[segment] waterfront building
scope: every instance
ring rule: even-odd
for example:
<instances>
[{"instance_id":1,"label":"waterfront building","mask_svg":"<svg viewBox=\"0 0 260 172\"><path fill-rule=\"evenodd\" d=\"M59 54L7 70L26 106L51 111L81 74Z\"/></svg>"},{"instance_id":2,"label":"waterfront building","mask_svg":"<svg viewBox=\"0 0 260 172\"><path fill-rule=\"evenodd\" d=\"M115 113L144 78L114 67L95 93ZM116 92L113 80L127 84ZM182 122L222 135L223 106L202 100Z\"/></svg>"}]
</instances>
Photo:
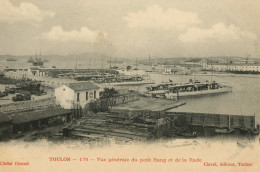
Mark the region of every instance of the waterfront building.
<instances>
[{"instance_id":1,"label":"waterfront building","mask_svg":"<svg viewBox=\"0 0 260 172\"><path fill-rule=\"evenodd\" d=\"M18 79L29 79L39 81L41 82L43 86L49 87L52 88L56 88L68 83L71 83L76 81L74 78L77 76L83 76L89 77L96 76L100 77L101 75L99 74L104 74L111 73L115 75L116 71L115 70L103 69L77 69L75 72L75 69L65 68L44 68L37 66L31 66L27 68L5 68L4 71L4 76L9 78Z\"/></svg>"},{"instance_id":2,"label":"waterfront building","mask_svg":"<svg viewBox=\"0 0 260 172\"><path fill-rule=\"evenodd\" d=\"M172 70L171 66L165 66L163 74L172 74Z\"/></svg>"},{"instance_id":3,"label":"waterfront building","mask_svg":"<svg viewBox=\"0 0 260 172\"><path fill-rule=\"evenodd\" d=\"M234 72L258 72L256 73L260 72L260 64L213 64L203 63L202 65L202 69L205 70L213 71L217 71Z\"/></svg>"},{"instance_id":4,"label":"waterfront building","mask_svg":"<svg viewBox=\"0 0 260 172\"><path fill-rule=\"evenodd\" d=\"M28 73L28 68L5 68L4 71L4 76L9 78L16 79L23 79L27 77Z\"/></svg>"},{"instance_id":5,"label":"waterfront building","mask_svg":"<svg viewBox=\"0 0 260 172\"><path fill-rule=\"evenodd\" d=\"M93 100L95 100L99 98L100 87L91 82L76 82L78 83L73 83L65 84L55 89L55 95L57 103L63 108L66 109L73 109L81 107L82 108L88 103Z\"/></svg>"},{"instance_id":6,"label":"waterfront building","mask_svg":"<svg viewBox=\"0 0 260 172\"><path fill-rule=\"evenodd\" d=\"M122 75L129 76L147 76L146 72L144 70L134 69L132 70L117 70L118 73Z\"/></svg>"},{"instance_id":7,"label":"waterfront building","mask_svg":"<svg viewBox=\"0 0 260 172\"><path fill-rule=\"evenodd\" d=\"M27 68L21 67L17 67L15 68L6 68L4 69L4 73L5 77L16 79L21 79L28 78L32 76L39 77L44 77L46 75L44 70L38 67L25 67Z\"/></svg>"}]
</instances>

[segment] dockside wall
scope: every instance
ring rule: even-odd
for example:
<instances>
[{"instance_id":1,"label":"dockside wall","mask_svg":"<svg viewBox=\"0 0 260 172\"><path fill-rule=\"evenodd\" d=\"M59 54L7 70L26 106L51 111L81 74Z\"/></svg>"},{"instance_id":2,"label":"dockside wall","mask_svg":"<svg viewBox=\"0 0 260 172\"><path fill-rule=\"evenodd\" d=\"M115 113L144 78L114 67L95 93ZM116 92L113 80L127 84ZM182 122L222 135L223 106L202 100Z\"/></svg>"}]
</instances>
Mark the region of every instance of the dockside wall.
<instances>
[{"instance_id":1,"label":"dockside wall","mask_svg":"<svg viewBox=\"0 0 260 172\"><path fill-rule=\"evenodd\" d=\"M160 119L161 118L167 118L173 122L173 125L178 126L188 125L189 126L213 127L218 128L237 128L254 129L256 124L255 123L255 116L235 115L222 114L204 113L200 113L178 112L169 112L161 111L139 110L125 110L111 109L111 112L115 113L117 115L123 116L126 118L131 118L132 116L136 116L146 118Z\"/></svg>"}]
</instances>

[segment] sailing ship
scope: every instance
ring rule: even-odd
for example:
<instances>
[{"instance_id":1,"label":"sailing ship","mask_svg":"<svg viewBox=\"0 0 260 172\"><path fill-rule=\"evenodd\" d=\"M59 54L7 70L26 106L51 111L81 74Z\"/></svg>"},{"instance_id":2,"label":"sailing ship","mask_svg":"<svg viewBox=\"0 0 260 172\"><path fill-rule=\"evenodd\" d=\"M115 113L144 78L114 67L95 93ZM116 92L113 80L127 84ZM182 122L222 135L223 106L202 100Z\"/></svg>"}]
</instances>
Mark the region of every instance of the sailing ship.
<instances>
[{"instance_id":1,"label":"sailing ship","mask_svg":"<svg viewBox=\"0 0 260 172\"><path fill-rule=\"evenodd\" d=\"M37 55L34 60L32 57L29 58L27 62L30 63L32 63L33 66L43 66L44 64L44 60L40 59L42 58L37 58Z\"/></svg>"},{"instance_id":2,"label":"sailing ship","mask_svg":"<svg viewBox=\"0 0 260 172\"><path fill-rule=\"evenodd\" d=\"M35 58L34 60L31 56L27 61L28 63L32 63L33 66L43 66L44 64L44 62L48 62L48 60L47 59L43 59L42 61L41 56L41 50L40 52L40 58L38 58L36 52L35 54Z\"/></svg>"},{"instance_id":3,"label":"sailing ship","mask_svg":"<svg viewBox=\"0 0 260 172\"><path fill-rule=\"evenodd\" d=\"M44 64L44 63L40 57L39 59L37 58L32 62L33 66L43 66Z\"/></svg>"}]
</instances>

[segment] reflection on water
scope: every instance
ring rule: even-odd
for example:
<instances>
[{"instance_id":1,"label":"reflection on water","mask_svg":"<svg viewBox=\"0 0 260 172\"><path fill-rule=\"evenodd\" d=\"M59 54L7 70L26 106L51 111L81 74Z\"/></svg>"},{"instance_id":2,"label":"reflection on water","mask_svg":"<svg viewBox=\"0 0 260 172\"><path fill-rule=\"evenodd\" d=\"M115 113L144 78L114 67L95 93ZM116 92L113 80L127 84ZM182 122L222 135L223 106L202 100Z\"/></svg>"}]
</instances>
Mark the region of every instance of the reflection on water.
<instances>
[{"instance_id":1,"label":"reflection on water","mask_svg":"<svg viewBox=\"0 0 260 172\"><path fill-rule=\"evenodd\" d=\"M256 115L256 120L258 124L260 121L260 109L259 105L260 101L260 86L259 88L260 80L260 76L256 76L250 77L250 75L232 77L210 76L198 76L176 75L163 75L155 74L150 77L158 82L163 81L168 81L170 78L174 82L187 82L191 79L196 79L202 81L208 80L210 81L211 79L223 83L227 83L233 87L231 92L220 95L199 97L187 98L185 100L187 104L183 106L170 110L171 111L199 112L210 113L218 113L238 115L242 114L245 115Z\"/></svg>"}]
</instances>

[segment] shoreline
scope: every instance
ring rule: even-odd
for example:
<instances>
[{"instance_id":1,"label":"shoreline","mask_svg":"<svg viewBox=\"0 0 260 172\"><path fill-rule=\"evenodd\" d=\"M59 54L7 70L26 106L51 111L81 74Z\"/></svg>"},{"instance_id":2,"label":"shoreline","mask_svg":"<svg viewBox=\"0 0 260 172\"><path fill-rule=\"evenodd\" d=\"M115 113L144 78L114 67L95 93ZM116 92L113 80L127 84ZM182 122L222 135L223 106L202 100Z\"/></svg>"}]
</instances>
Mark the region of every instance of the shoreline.
<instances>
[{"instance_id":1,"label":"shoreline","mask_svg":"<svg viewBox=\"0 0 260 172\"><path fill-rule=\"evenodd\" d=\"M240 77L255 78L260 78L260 75L258 74L234 74L225 73L221 74L194 74L196 75L190 74L185 75L187 74L169 74L166 76L172 76L176 75L180 76L184 75L185 76L212 76L227 77ZM161 75L164 75L160 73L158 73Z\"/></svg>"}]
</instances>

